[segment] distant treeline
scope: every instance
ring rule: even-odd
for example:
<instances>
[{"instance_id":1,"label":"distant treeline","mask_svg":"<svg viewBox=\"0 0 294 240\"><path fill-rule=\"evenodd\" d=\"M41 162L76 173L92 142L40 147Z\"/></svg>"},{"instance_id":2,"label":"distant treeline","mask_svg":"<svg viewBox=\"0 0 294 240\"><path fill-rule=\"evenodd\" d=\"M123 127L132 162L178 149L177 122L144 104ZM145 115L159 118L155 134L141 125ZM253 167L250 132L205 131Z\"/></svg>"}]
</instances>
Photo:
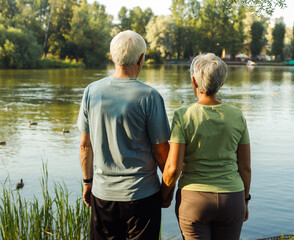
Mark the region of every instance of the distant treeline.
<instances>
[{"instance_id":1,"label":"distant treeline","mask_svg":"<svg viewBox=\"0 0 294 240\"><path fill-rule=\"evenodd\" d=\"M88 67L100 66L109 62L109 43L112 37L120 31L130 29L136 31L144 37L148 45L147 59L157 62L167 59L187 59L201 52L213 52L220 56L225 48L232 58L237 54L244 51L244 43L249 42L253 58L259 55L262 47L269 43L269 39L265 38L268 27L268 19L259 20L257 16L245 7L237 4L228 6L221 0L206 0L202 2L195 0L173 0L170 8L171 14L167 16L155 16L150 8L143 10L139 7L131 9L121 7L115 22L113 16L106 13L105 6L95 2L90 4L85 0L0 0L0 68L35 68L46 67L50 59L69 60L76 63L82 63ZM270 41L272 45L271 54L281 58L285 57L294 57L294 49L293 32L291 37L292 42L285 46L284 41L286 28L284 23L276 24L272 32ZM56 66L54 63L47 66Z\"/></svg>"}]
</instances>

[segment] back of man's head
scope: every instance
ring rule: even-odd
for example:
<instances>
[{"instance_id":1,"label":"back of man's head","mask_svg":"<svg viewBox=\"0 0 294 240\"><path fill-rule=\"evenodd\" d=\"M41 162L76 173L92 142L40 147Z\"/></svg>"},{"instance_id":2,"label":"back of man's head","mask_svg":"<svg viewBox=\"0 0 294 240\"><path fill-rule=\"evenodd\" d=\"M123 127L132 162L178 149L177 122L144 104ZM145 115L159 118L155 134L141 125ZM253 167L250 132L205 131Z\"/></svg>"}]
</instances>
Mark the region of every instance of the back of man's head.
<instances>
[{"instance_id":1,"label":"back of man's head","mask_svg":"<svg viewBox=\"0 0 294 240\"><path fill-rule=\"evenodd\" d=\"M113 62L118 65L129 66L137 64L139 60L141 55L146 53L146 45L145 41L142 37L142 36L137 33L133 31L128 30L118 33L112 40L110 44L110 53L112 57Z\"/></svg>"}]
</instances>

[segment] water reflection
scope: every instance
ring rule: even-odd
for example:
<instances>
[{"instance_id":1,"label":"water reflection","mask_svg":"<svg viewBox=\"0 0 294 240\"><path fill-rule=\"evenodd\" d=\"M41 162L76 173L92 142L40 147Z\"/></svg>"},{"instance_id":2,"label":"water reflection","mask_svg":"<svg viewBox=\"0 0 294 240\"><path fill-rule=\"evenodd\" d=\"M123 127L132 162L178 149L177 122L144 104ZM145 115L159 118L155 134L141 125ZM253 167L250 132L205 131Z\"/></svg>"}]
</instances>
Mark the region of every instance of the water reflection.
<instances>
[{"instance_id":1,"label":"water reflection","mask_svg":"<svg viewBox=\"0 0 294 240\"><path fill-rule=\"evenodd\" d=\"M113 70L112 66L106 69L98 70L68 69L62 70L0 70L0 141L6 141L7 145L0 145L0 181L3 182L9 174L13 187L21 177L26 181L26 186L21 193L24 197L30 198L33 194L39 194L39 179L41 175L42 161L48 161L49 174L55 181L64 180L72 193L79 194L81 173L79 162L79 133L76 126L76 120L83 91L85 86L92 82L112 74ZM293 171L294 167L293 157L294 153L294 127L293 123L294 115L294 67L259 67L251 68L239 67L229 67L228 77L218 96L222 101L236 106L242 109L247 120L251 137L252 149L253 180L251 193L253 198L250 204L250 220L244 224L243 238L253 239L293 232L294 215L291 211L294 207L294 192L291 186L294 179ZM194 103L196 99L193 93L189 73L189 66L173 65L160 65L156 66L145 66L139 78L144 82L156 88L163 95L169 119L171 122L174 110L182 106ZM166 240L175 235L175 239L179 239L179 231L172 207L163 211L162 232ZM39 125L29 127L28 121L37 121ZM61 129L67 129L71 132L64 136Z\"/></svg>"}]
</instances>

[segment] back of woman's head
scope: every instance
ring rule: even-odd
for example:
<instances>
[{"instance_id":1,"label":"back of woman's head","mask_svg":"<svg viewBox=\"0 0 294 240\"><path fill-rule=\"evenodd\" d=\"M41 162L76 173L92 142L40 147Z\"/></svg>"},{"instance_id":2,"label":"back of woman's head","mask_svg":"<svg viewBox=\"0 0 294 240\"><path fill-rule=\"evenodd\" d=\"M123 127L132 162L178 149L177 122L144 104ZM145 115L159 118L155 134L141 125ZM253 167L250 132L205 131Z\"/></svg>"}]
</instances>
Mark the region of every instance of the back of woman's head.
<instances>
[{"instance_id":1,"label":"back of woman's head","mask_svg":"<svg viewBox=\"0 0 294 240\"><path fill-rule=\"evenodd\" d=\"M110 44L110 53L112 57L113 62L118 65L128 66L135 65L139 60L140 56L146 52L146 45L145 41L142 37L142 36L137 33L133 31L128 30L118 33L112 40Z\"/></svg>"},{"instance_id":2,"label":"back of woman's head","mask_svg":"<svg viewBox=\"0 0 294 240\"><path fill-rule=\"evenodd\" d=\"M216 93L223 84L225 80L227 72L227 65L218 57L212 53L203 54L199 55L193 59L192 63L190 68L191 78L194 77L200 93L205 93L208 95L212 95Z\"/></svg>"}]
</instances>

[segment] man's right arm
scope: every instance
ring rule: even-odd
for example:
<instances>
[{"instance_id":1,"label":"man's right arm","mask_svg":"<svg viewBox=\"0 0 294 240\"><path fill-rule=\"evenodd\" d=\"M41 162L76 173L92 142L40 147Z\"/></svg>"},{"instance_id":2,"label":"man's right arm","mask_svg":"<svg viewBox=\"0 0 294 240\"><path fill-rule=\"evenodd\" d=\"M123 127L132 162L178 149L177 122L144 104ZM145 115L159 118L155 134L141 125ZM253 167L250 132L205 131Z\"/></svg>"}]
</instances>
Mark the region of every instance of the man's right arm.
<instances>
[{"instance_id":1,"label":"man's right arm","mask_svg":"<svg viewBox=\"0 0 294 240\"><path fill-rule=\"evenodd\" d=\"M156 144L152 144L152 150L156 161L161 171L162 172L163 172L164 168L167 158L169 150L169 144L168 142L164 142L162 143Z\"/></svg>"},{"instance_id":2,"label":"man's right arm","mask_svg":"<svg viewBox=\"0 0 294 240\"><path fill-rule=\"evenodd\" d=\"M93 152L89 133L81 133L80 152L80 159L83 176L83 179L93 179ZM86 205L89 207L91 206L91 198L92 182L86 183L84 181L83 199Z\"/></svg>"}]
</instances>

